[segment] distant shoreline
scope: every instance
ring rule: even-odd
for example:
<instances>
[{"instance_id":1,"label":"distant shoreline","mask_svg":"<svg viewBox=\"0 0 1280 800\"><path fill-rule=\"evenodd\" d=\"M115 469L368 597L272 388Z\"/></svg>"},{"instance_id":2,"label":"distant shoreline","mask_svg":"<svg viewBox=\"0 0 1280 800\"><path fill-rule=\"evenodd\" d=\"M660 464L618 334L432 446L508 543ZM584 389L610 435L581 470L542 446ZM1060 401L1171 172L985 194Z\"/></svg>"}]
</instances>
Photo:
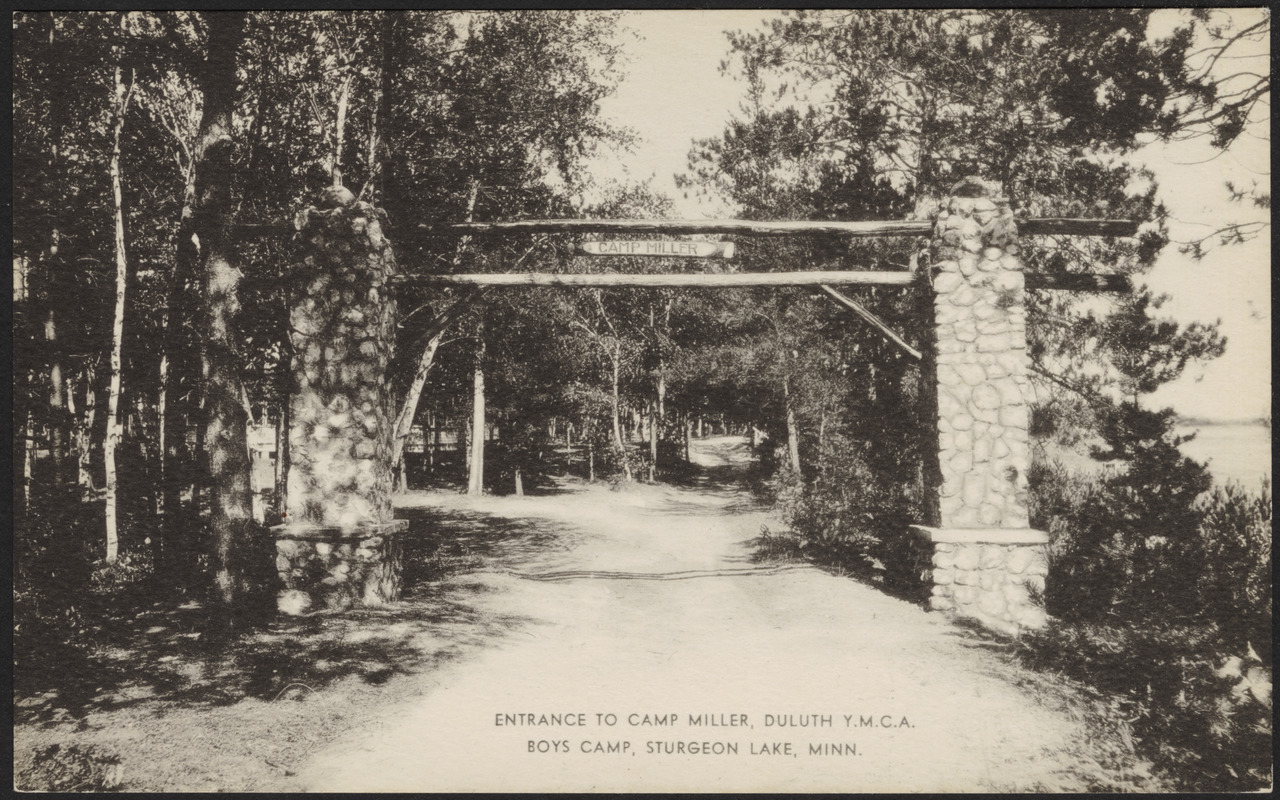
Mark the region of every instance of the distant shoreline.
<instances>
[{"instance_id":1,"label":"distant shoreline","mask_svg":"<svg viewBox=\"0 0 1280 800\"><path fill-rule=\"evenodd\" d=\"M1233 418L1209 418L1179 415L1175 418L1177 426L1230 426L1253 425L1270 428L1271 423L1269 418L1265 417Z\"/></svg>"}]
</instances>

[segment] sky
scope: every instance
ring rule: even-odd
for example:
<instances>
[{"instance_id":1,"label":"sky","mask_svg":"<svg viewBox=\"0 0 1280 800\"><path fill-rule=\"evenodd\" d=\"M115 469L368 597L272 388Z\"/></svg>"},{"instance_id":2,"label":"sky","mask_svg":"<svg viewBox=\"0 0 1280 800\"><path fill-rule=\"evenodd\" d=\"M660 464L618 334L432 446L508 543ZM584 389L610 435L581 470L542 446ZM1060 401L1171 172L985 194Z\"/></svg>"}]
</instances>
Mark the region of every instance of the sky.
<instances>
[{"instance_id":1,"label":"sky","mask_svg":"<svg viewBox=\"0 0 1280 800\"><path fill-rule=\"evenodd\" d=\"M694 140L719 135L743 98L744 83L720 73L720 63L728 56L727 30L757 30L780 12L752 10L624 11L622 24L637 35L621 37L629 71L616 93L601 103L603 115L638 132L641 141L633 153L601 163L600 172L618 181L651 179L653 188L676 199L676 216L691 218L729 217L728 207L686 196L675 186L674 175L685 171L687 154ZM1183 323L1220 321L1228 343L1225 356L1203 365L1191 364L1179 380L1166 385L1147 399L1152 406L1171 406L1183 415L1219 419L1250 419L1270 415L1271 401L1270 230L1247 244L1215 248L1198 263L1178 253L1176 246L1168 246L1145 280L1149 288L1172 297L1158 312ZM1155 172L1161 198L1171 211L1170 234L1175 241L1197 238L1216 228L1223 219L1268 218L1231 204L1224 184L1228 179L1246 187L1255 182L1269 190L1270 174L1269 122L1265 121L1240 138L1230 150L1215 157L1203 142L1147 145L1133 157Z\"/></svg>"}]
</instances>

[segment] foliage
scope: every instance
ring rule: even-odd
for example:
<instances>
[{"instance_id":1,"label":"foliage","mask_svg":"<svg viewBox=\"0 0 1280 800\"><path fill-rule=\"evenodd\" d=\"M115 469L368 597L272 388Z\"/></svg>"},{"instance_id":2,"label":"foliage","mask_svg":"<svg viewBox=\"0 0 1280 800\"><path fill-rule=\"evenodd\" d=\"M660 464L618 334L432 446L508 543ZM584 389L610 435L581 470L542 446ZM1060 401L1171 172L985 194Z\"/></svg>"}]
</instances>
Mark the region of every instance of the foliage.
<instances>
[{"instance_id":1,"label":"foliage","mask_svg":"<svg viewBox=\"0 0 1280 800\"><path fill-rule=\"evenodd\" d=\"M1206 615L1217 622L1228 641L1238 648L1242 640L1260 646L1272 628L1272 506L1269 482L1257 494L1247 492L1238 485L1217 486L1200 500L1197 507L1200 516L1197 534L1202 570L1195 583L1195 590Z\"/></svg>"},{"instance_id":2,"label":"foliage","mask_svg":"<svg viewBox=\"0 0 1280 800\"><path fill-rule=\"evenodd\" d=\"M1121 464L1098 480L1081 480L1059 467L1038 467L1033 477L1037 502L1032 521L1053 533L1053 576L1047 599L1052 613L1075 619L1100 620L1116 614L1127 619L1174 618L1205 619L1233 634L1236 647L1270 626L1270 595L1265 578L1270 569L1270 489L1254 497L1235 487L1213 489L1205 467L1181 455L1177 448L1186 438L1172 435L1172 411L1152 412L1124 403L1109 420L1098 455Z\"/></svg>"},{"instance_id":3,"label":"foliage","mask_svg":"<svg viewBox=\"0 0 1280 800\"><path fill-rule=\"evenodd\" d=\"M20 774L16 776L16 786L25 791L71 792L102 792L121 791L123 784L123 772L119 756L93 746L51 744L38 749L25 759Z\"/></svg>"},{"instance_id":4,"label":"foliage","mask_svg":"<svg viewBox=\"0 0 1280 800\"><path fill-rule=\"evenodd\" d=\"M1023 655L1032 665L1072 676L1121 697L1140 752L1187 791L1257 790L1271 783L1270 681L1272 629L1270 486L1255 494L1232 485L1209 488L1203 466L1179 455L1169 413L1142 412L1132 406L1122 408L1128 425L1110 425L1107 455L1124 457L1119 467L1094 478L1073 474L1060 465L1037 466L1032 476L1034 493L1033 524L1051 531L1051 573L1046 600L1056 618L1050 630L1027 638ZM1264 660L1251 663L1266 676L1266 698L1245 691L1245 675L1229 666L1245 660L1246 673L1255 652Z\"/></svg>"},{"instance_id":5,"label":"foliage","mask_svg":"<svg viewBox=\"0 0 1280 800\"><path fill-rule=\"evenodd\" d=\"M1238 654L1215 627L1156 619L1138 624L1117 620L1094 622L1061 621L1043 632L1029 634L1020 641L1020 658L1030 666L1087 683L1118 699L1113 714L1131 725L1131 739L1139 756L1147 759L1181 791L1256 791L1271 786L1272 724L1269 705L1237 691L1238 681L1219 669L1223 662Z\"/></svg>"}]
</instances>

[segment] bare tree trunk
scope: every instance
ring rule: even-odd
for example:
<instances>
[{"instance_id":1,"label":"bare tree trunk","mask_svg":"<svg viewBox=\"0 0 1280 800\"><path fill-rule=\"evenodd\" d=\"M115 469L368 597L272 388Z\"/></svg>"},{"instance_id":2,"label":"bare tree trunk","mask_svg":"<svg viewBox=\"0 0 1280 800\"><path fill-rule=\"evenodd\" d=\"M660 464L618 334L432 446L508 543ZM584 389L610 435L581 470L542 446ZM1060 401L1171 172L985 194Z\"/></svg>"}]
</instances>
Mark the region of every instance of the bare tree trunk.
<instances>
[{"instance_id":1,"label":"bare tree trunk","mask_svg":"<svg viewBox=\"0 0 1280 800\"><path fill-rule=\"evenodd\" d=\"M683 431L684 459L686 463L691 463L691 441L692 423L687 411L683 416Z\"/></svg>"},{"instance_id":2,"label":"bare tree trunk","mask_svg":"<svg viewBox=\"0 0 1280 800\"><path fill-rule=\"evenodd\" d=\"M167 350L161 354L158 372L159 386L156 405L157 417L157 445L159 454L158 471L159 489L156 493L156 503L155 512L159 518L164 518L168 496L168 472L169 466L167 452L168 396L169 368L169 359ZM161 319L162 331L167 331L169 320L167 308Z\"/></svg>"},{"instance_id":3,"label":"bare tree trunk","mask_svg":"<svg viewBox=\"0 0 1280 800\"><path fill-rule=\"evenodd\" d=\"M650 458L649 471L649 483L656 482L657 473L658 441L659 436L656 409L656 398L651 407L649 431Z\"/></svg>"},{"instance_id":4,"label":"bare tree trunk","mask_svg":"<svg viewBox=\"0 0 1280 800\"><path fill-rule=\"evenodd\" d=\"M431 369L446 326L453 316L478 296L477 292L461 300L441 314L437 322L438 330L429 340L418 363L413 379L410 383L395 424L393 463L398 463L414 419L426 379ZM471 221L478 193L479 180L471 178L469 189L466 220ZM459 264L470 237L461 237L456 245L453 260L454 267Z\"/></svg>"},{"instance_id":5,"label":"bare tree trunk","mask_svg":"<svg viewBox=\"0 0 1280 800\"><path fill-rule=\"evenodd\" d=\"M817 453L817 462L814 480L814 487L816 491L820 487L826 460L825 456L826 448L826 433L828 418L827 409L825 405L821 408L818 430Z\"/></svg>"},{"instance_id":6,"label":"bare tree trunk","mask_svg":"<svg viewBox=\"0 0 1280 800\"><path fill-rule=\"evenodd\" d=\"M332 155L332 167L331 171L333 186L338 187L343 186L342 159L342 153L344 145L345 129L349 103L350 90L354 76L348 70L340 86L337 100L334 143ZM347 70L351 69L348 64Z\"/></svg>"},{"instance_id":7,"label":"bare tree trunk","mask_svg":"<svg viewBox=\"0 0 1280 800\"><path fill-rule=\"evenodd\" d=\"M795 412L789 377L784 377L783 384L786 417L787 439L787 449L791 468L798 476L800 473L799 438L798 424Z\"/></svg>"},{"instance_id":8,"label":"bare tree trunk","mask_svg":"<svg viewBox=\"0 0 1280 800\"><path fill-rule=\"evenodd\" d=\"M371 104L371 110L367 157L366 162L368 176L365 187L362 187L360 194L364 195L366 191L373 188L377 170L380 166L379 151L379 124L385 111L382 96L384 82L380 79L375 85L373 102ZM389 13L384 10L380 12L385 16ZM383 65L380 64L378 71L382 71Z\"/></svg>"},{"instance_id":9,"label":"bare tree trunk","mask_svg":"<svg viewBox=\"0 0 1280 800\"><path fill-rule=\"evenodd\" d=\"M177 559L184 531L181 497L184 483L184 474L191 468L191 454L187 445L190 410L195 401L194 353L185 337L184 321L190 308L185 301L192 293L188 284L198 257L193 220L195 197L195 157L188 163L184 200L175 250L173 272L162 317L163 352L160 367L159 411L161 518L160 553L164 563L157 563L157 568L172 578L185 578L186 564L179 565ZM188 391L184 404L179 389L185 377ZM192 486L192 505L196 505L197 493Z\"/></svg>"},{"instance_id":10,"label":"bare tree trunk","mask_svg":"<svg viewBox=\"0 0 1280 800\"><path fill-rule=\"evenodd\" d=\"M290 398L286 395L280 400L275 437L276 456L275 483L275 522L279 523L287 518L288 506L288 475L290 467L289 432L291 424L290 411Z\"/></svg>"},{"instance_id":11,"label":"bare tree trunk","mask_svg":"<svg viewBox=\"0 0 1280 800\"><path fill-rule=\"evenodd\" d=\"M133 84L132 72L127 86L124 79L123 67L118 65L114 71L114 113L110 170L114 207L116 279L109 380L107 429L103 446L106 496L105 525L106 546L105 559L107 564L114 564L118 557L118 485L116 455L120 439L119 404L121 390L123 331L128 266L125 248L121 170L121 136ZM122 16L121 25L125 24L126 17Z\"/></svg>"},{"instance_id":12,"label":"bare tree trunk","mask_svg":"<svg viewBox=\"0 0 1280 800\"><path fill-rule=\"evenodd\" d=\"M201 375L197 390L198 396L193 406L195 419L194 427L195 439L194 443L195 463L190 475L190 491L191 503L189 511L190 523L192 529L202 524L204 508L202 496L206 496L209 483L206 441L207 431L207 393L208 371L202 351L200 355Z\"/></svg>"},{"instance_id":13,"label":"bare tree trunk","mask_svg":"<svg viewBox=\"0 0 1280 800\"><path fill-rule=\"evenodd\" d=\"M430 426L431 434L430 438L429 463L430 470L434 473L435 462L440 443L440 432L438 415L433 411L430 415Z\"/></svg>"},{"instance_id":14,"label":"bare tree trunk","mask_svg":"<svg viewBox=\"0 0 1280 800\"><path fill-rule=\"evenodd\" d=\"M58 344L55 311L50 307L44 328L46 343L50 352L50 365L49 370L50 388L49 403L50 453L53 463L55 488L60 490L68 483L65 464L67 452L68 428L67 422L68 416L64 381Z\"/></svg>"},{"instance_id":15,"label":"bare tree trunk","mask_svg":"<svg viewBox=\"0 0 1280 800\"><path fill-rule=\"evenodd\" d=\"M76 422L73 434L77 456L77 483L84 498L91 496L95 489L91 467L92 449L92 433L96 415L96 394L94 386L94 372L91 365L85 368L83 375L85 386L85 401L82 415L74 415ZM69 394L69 400L73 400L74 394Z\"/></svg>"},{"instance_id":16,"label":"bare tree trunk","mask_svg":"<svg viewBox=\"0 0 1280 800\"><path fill-rule=\"evenodd\" d=\"M72 413L69 409L70 405L69 374L64 380L62 358L63 354L58 341L55 308L51 303L45 323L45 337L48 350L50 387L48 424L50 439L49 446L54 468L53 479L58 503L67 499L64 490L70 483L66 464L72 429ZM64 167L62 143L66 117L71 110L67 103L54 101L51 105L49 130L50 144L48 167L49 185L53 187L64 185L67 178ZM66 269L56 262L61 241L61 214L55 209L50 231L45 270L46 275L55 270L62 272ZM50 25L48 41L49 55L53 64L65 63L66 49L63 42L55 42L56 26ZM63 88L57 84L65 80L60 67L54 66L46 74L45 88L51 95ZM25 267L29 260L24 254L21 258ZM55 201L51 206L57 210L61 206ZM46 294L46 301L54 300L53 296ZM57 293L56 283L52 293Z\"/></svg>"},{"instance_id":17,"label":"bare tree trunk","mask_svg":"<svg viewBox=\"0 0 1280 800\"><path fill-rule=\"evenodd\" d=\"M615 444L623 467L625 478L628 482L633 480L625 445L622 437L620 417L620 396L621 340L615 337L614 347L612 355L612 376L611 395L612 421Z\"/></svg>"},{"instance_id":18,"label":"bare tree trunk","mask_svg":"<svg viewBox=\"0 0 1280 800\"><path fill-rule=\"evenodd\" d=\"M431 338L419 361L414 376L395 422L392 459L394 464L402 462L405 445L410 434L425 380L433 365L435 355L443 336L443 330Z\"/></svg>"},{"instance_id":19,"label":"bare tree trunk","mask_svg":"<svg viewBox=\"0 0 1280 800\"><path fill-rule=\"evenodd\" d=\"M23 442L22 512L27 515L30 510L30 500L33 464L34 442L34 434L32 428L33 421L29 403L24 405L23 423L21 427Z\"/></svg>"},{"instance_id":20,"label":"bare tree trunk","mask_svg":"<svg viewBox=\"0 0 1280 800\"><path fill-rule=\"evenodd\" d=\"M234 210L231 191L233 163L232 116L235 107L237 78L235 57L244 33L245 13L221 12L206 17L209 31L208 59L199 81L205 97L196 160L196 229L200 244L204 279L204 352L208 368L205 393L211 512L210 525L214 546L215 578L219 599L225 607L238 606L251 588L248 572L253 520L247 440L248 417L239 371L242 361L237 348L240 274L230 233Z\"/></svg>"},{"instance_id":21,"label":"bare tree trunk","mask_svg":"<svg viewBox=\"0 0 1280 800\"><path fill-rule=\"evenodd\" d=\"M484 452L485 448L485 390L483 364L485 351L484 342L483 319L477 325L477 341L473 376L472 429L473 433L469 467L468 495L483 495Z\"/></svg>"},{"instance_id":22,"label":"bare tree trunk","mask_svg":"<svg viewBox=\"0 0 1280 800\"><path fill-rule=\"evenodd\" d=\"M472 420L466 419L460 427L459 432L460 441L458 448L463 460L463 468L469 470L471 458L472 438Z\"/></svg>"}]
</instances>

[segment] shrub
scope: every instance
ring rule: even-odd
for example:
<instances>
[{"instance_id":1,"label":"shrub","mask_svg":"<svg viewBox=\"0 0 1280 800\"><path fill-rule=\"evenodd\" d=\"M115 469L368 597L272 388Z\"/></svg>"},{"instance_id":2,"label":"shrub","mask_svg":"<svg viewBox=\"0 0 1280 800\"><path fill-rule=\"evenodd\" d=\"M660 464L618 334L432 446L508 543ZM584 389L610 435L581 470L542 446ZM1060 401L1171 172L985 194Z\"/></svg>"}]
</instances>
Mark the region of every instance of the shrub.
<instances>
[{"instance_id":1,"label":"shrub","mask_svg":"<svg viewBox=\"0 0 1280 800\"><path fill-rule=\"evenodd\" d=\"M886 551L897 543L910 524L918 519L914 485L900 482L869 466L868 445L856 443L838 434L832 434L822 446L823 450L812 480L805 481L791 469L784 467L775 478L773 492L784 519L800 538L806 550L816 561L841 567L854 573L869 576L878 574L889 555Z\"/></svg>"},{"instance_id":2,"label":"shrub","mask_svg":"<svg viewBox=\"0 0 1280 800\"><path fill-rule=\"evenodd\" d=\"M1140 752L1189 791L1248 791L1268 787L1271 781L1270 657L1271 647L1271 503L1269 485L1252 494L1235 485L1209 489L1205 468L1176 452L1181 441L1159 423L1156 436L1133 437L1124 447L1122 470L1103 476L1075 475L1057 463L1033 466L1032 524L1051 532L1051 560L1047 599L1049 610L1059 618L1051 630L1023 639L1024 653L1037 666L1064 673L1122 697ZM1252 664L1267 684L1256 696L1232 665L1251 652L1263 654Z\"/></svg>"},{"instance_id":3,"label":"shrub","mask_svg":"<svg viewBox=\"0 0 1280 800\"><path fill-rule=\"evenodd\" d=\"M120 791L122 783L122 769L119 757L94 746L82 746L74 744L64 747L57 743L36 749L19 767L14 786L24 791L66 792Z\"/></svg>"},{"instance_id":4,"label":"shrub","mask_svg":"<svg viewBox=\"0 0 1280 800\"><path fill-rule=\"evenodd\" d=\"M1237 484L1216 488L1199 501L1198 549L1201 566L1195 585L1195 591L1203 613L1221 628L1228 642L1240 651L1250 644L1259 646L1270 640L1272 628L1272 508L1269 483L1264 482L1259 493L1250 493Z\"/></svg>"},{"instance_id":5,"label":"shrub","mask_svg":"<svg viewBox=\"0 0 1280 800\"><path fill-rule=\"evenodd\" d=\"M1172 411L1152 412L1127 403L1116 409L1104 427L1105 448L1096 448L1094 454L1099 460L1119 462L1122 467L1099 479L1085 480L1069 476L1060 466L1035 471L1036 491L1043 496L1034 507L1035 521L1055 534L1053 549L1053 580L1046 597L1051 613L1083 620L1097 620L1113 612L1135 619L1172 613L1190 617L1200 613L1194 598L1188 603L1188 590L1195 587L1204 565L1204 548L1200 522L1203 515L1197 499L1211 487L1211 478L1204 465L1183 456L1177 448L1185 439L1172 435Z\"/></svg>"},{"instance_id":6,"label":"shrub","mask_svg":"<svg viewBox=\"0 0 1280 800\"><path fill-rule=\"evenodd\" d=\"M1236 681L1218 669L1230 652L1223 648L1222 632L1212 625L1153 621L1139 626L1122 620L1108 623L1074 623L1060 621L1049 629L1025 635L1019 642L1021 658L1031 666L1082 681L1118 698L1117 714L1131 725L1137 753L1175 781L1177 788L1186 791L1252 791L1267 787L1271 780L1271 708L1236 691Z\"/></svg>"}]
</instances>

